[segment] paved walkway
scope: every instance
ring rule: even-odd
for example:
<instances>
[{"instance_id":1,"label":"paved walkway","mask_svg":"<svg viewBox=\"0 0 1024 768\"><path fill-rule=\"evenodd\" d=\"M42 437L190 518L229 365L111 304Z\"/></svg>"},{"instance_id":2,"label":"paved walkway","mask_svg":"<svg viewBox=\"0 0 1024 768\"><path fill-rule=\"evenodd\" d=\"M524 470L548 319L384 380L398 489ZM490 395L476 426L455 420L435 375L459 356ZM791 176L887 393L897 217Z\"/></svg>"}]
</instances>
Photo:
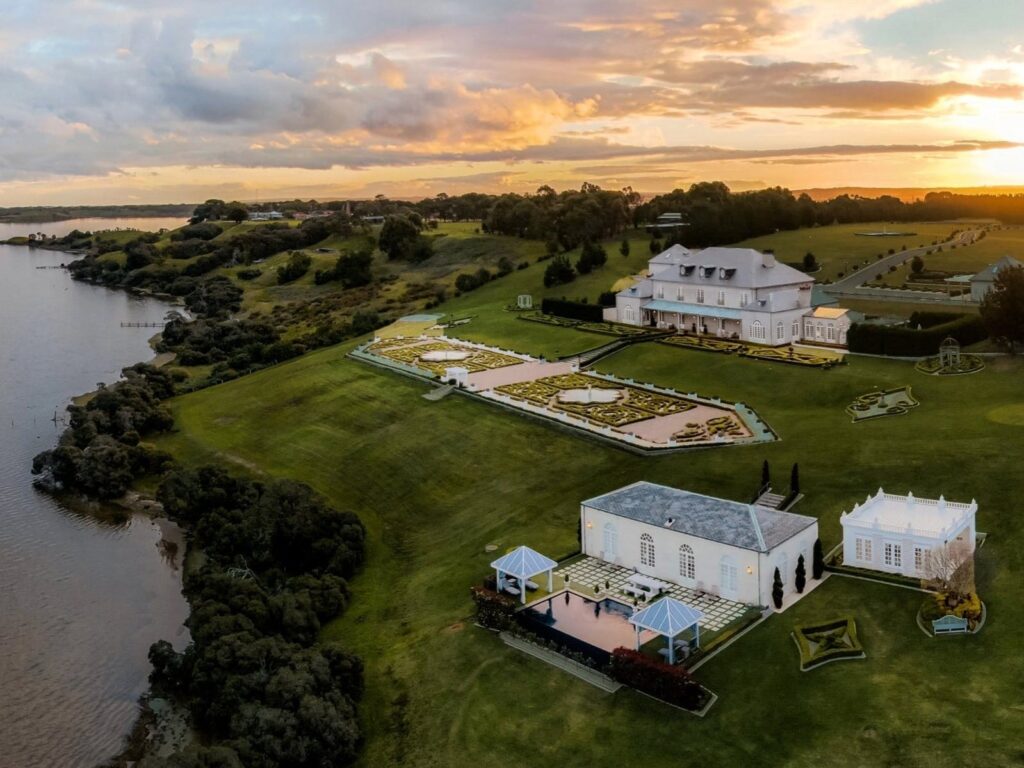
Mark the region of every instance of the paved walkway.
<instances>
[{"instance_id":1,"label":"paved walkway","mask_svg":"<svg viewBox=\"0 0 1024 768\"><path fill-rule=\"evenodd\" d=\"M621 600L629 599L621 590L634 571L588 556L556 570L557 574L567 579L567 586L572 586L570 581L591 591L595 585L600 585L602 592L598 597L608 597ZM718 631L742 616L748 607L742 604L667 581L669 589L664 593L704 612L704 617L700 622L701 630Z\"/></svg>"}]
</instances>

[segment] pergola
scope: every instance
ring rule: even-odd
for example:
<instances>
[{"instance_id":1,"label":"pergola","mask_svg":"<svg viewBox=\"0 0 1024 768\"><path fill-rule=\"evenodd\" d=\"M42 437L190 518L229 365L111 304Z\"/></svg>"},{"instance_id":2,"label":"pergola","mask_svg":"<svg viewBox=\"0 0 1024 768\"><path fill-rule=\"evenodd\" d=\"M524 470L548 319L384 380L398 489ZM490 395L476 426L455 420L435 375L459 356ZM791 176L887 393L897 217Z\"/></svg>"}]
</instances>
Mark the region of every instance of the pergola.
<instances>
[{"instance_id":1,"label":"pergola","mask_svg":"<svg viewBox=\"0 0 1024 768\"><path fill-rule=\"evenodd\" d=\"M526 603L526 583L531 577L547 571L548 583L547 590L552 592L553 580L553 569L558 566L555 561L526 546L520 546L490 564L496 570L497 586L499 593L503 589L506 576L512 576L517 579L521 595L521 602Z\"/></svg>"},{"instance_id":2,"label":"pergola","mask_svg":"<svg viewBox=\"0 0 1024 768\"><path fill-rule=\"evenodd\" d=\"M640 634L642 630L649 630L668 638L668 657L670 665L675 663L675 637L692 627L695 633L695 642L699 647L699 621L705 616L701 611L671 597L664 597L634 614L628 621L634 625L636 632L636 650L640 649Z\"/></svg>"}]
</instances>

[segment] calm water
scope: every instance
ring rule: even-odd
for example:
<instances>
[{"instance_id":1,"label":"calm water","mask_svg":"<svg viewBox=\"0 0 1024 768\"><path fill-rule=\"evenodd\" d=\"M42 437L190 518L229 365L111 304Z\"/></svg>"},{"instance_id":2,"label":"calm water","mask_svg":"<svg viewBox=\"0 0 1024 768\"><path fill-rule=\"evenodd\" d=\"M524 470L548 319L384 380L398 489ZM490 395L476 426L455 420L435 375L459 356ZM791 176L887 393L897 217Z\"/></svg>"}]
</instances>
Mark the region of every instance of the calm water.
<instances>
[{"instance_id":1,"label":"calm water","mask_svg":"<svg viewBox=\"0 0 1024 768\"><path fill-rule=\"evenodd\" d=\"M31 456L55 444L61 427L50 421L72 396L94 388L97 382L115 382L121 367L153 356L146 341L154 330L121 328L121 321L159 321L168 309L164 304L72 281L62 269L36 269L66 261L65 254L0 245L0 767L13 768L48 766L91 766L117 752L137 713L137 697L146 689L148 645L163 637L181 646L188 638L182 624L188 609L181 595L178 562L161 554L162 527L139 515L120 527L74 514L31 486ZM0 240L37 230L52 234L97 227L97 223L83 220L43 225L0 225ZM99 226L169 227L181 223L171 220L106 222ZM167 526L167 539L175 538L174 526Z\"/></svg>"},{"instance_id":2,"label":"calm water","mask_svg":"<svg viewBox=\"0 0 1024 768\"><path fill-rule=\"evenodd\" d=\"M536 621L591 645L609 652L621 647L633 648L635 641L635 630L628 620L633 613L632 608L616 600L606 599L593 601L567 591L558 594L527 609ZM642 637L648 639L646 632Z\"/></svg>"}]
</instances>

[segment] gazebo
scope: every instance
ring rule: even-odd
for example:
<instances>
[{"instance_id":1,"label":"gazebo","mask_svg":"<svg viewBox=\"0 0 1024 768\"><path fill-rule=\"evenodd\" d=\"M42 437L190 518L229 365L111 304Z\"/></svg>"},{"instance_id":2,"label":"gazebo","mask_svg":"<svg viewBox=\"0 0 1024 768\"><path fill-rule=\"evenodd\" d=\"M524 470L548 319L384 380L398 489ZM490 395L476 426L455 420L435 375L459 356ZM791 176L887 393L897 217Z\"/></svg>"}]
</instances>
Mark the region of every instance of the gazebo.
<instances>
[{"instance_id":1,"label":"gazebo","mask_svg":"<svg viewBox=\"0 0 1024 768\"><path fill-rule=\"evenodd\" d=\"M940 368L945 369L955 369L959 367L960 363L960 344L955 338L947 337L941 344L939 350L939 358Z\"/></svg>"},{"instance_id":2,"label":"gazebo","mask_svg":"<svg viewBox=\"0 0 1024 768\"><path fill-rule=\"evenodd\" d=\"M629 621L636 629L636 650L640 649L640 634L642 630L649 630L668 638L668 656L669 664L675 664L675 637L692 627L695 634L695 642L699 647L699 621L705 616L701 611L671 597L664 597L634 614Z\"/></svg>"},{"instance_id":3,"label":"gazebo","mask_svg":"<svg viewBox=\"0 0 1024 768\"><path fill-rule=\"evenodd\" d=\"M520 546L490 564L496 570L497 588L499 592L504 589L506 577L511 576L516 578L520 592L521 602L526 603L526 589L527 581L533 576L546 572L548 583L547 590L552 592L553 582L553 569L558 566L555 561L526 546Z\"/></svg>"}]
</instances>

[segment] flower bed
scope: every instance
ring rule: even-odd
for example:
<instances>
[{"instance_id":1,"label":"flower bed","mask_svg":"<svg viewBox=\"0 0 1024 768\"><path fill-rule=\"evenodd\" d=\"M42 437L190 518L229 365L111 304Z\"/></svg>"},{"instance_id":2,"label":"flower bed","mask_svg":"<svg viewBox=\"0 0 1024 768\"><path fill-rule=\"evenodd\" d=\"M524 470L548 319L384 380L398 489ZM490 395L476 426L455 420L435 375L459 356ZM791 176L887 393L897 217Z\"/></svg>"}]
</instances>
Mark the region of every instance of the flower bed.
<instances>
[{"instance_id":1,"label":"flower bed","mask_svg":"<svg viewBox=\"0 0 1024 768\"><path fill-rule=\"evenodd\" d=\"M693 403L681 398L638 388L581 373L568 373L525 382L505 385L494 388L496 392L559 411L570 413L600 424L615 428L651 418L685 412L696 407ZM617 390L625 395L614 402L568 402L558 399L560 393L591 388ZM743 435L742 428L729 415L710 419L717 423L702 431L705 436L711 430L711 434Z\"/></svg>"},{"instance_id":2,"label":"flower bed","mask_svg":"<svg viewBox=\"0 0 1024 768\"><path fill-rule=\"evenodd\" d=\"M393 339L373 344L366 349L369 353L408 365L414 366L442 376L448 367L455 365L466 368L470 373L521 364L521 359L489 350L458 344L443 340L419 343L414 340L402 340L396 343ZM427 354L437 357L452 355L465 355L465 358L450 361L423 359Z\"/></svg>"},{"instance_id":3,"label":"flower bed","mask_svg":"<svg viewBox=\"0 0 1024 768\"><path fill-rule=\"evenodd\" d=\"M616 323L588 321L563 317L537 312L519 315L518 319L563 327L568 327L590 332L619 337L626 337L647 335L657 332L647 328Z\"/></svg>"},{"instance_id":4,"label":"flower bed","mask_svg":"<svg viewBox=\"0 0 1024 768\"><path fill-rule=\"evenodd\" d=\"M746 345L739 342L704 336L675 335L659 340L661 343L689 348L705 350L729 354L740 352L744 350Z\"/></svg>"},{"instance_id":5,"label":"flower bed","mask_svg":"<svg viewBox=\"0 0 1024 768\"><path fill-rule=\"evenodd\" d=\"M812 625L799 625L794 628L793 636L799 650L801 671L808 671L831 661L866 658L864 651L858 639L855 620L850 616L831 621Z\"/></svg>"},{"instance_id":6,"label":"flower bed","mask_svg":"<svg viewBox=\"0 0 1024 768\"><path fill-rule=\"evenodd\" d=\"M739 354L745 357L827 369L842 362L838 357L831 357L816 353L797 349L791 346L783 348L763 347L749 347Z\"/></svg>"},{"instance_id":7,"label":"flower bed","mask_svg":"<svg viewBox=\"0 0 1024 768\"><path fill-rule=\"evenodd\" d=\"M920 403L912 396L911 387L905 387L867 393L858 397L846 408L846 412L851 415L854 422L887 416L907 414L911 409L917 407Z\"/></svg>"},{"instance_id":8,"label":"flower bed","mask_svg":"<svg viewBox=\"0 0 1024 768\"><path fill-rule=\"evenodd\" d=\"M959 364L954 366L941 366L939 357L931 357L917 362L914 367L920 372L931 375L959 375L975 373L981 371L985 366L983 359L979 355L961 354Z\"/></svg>"}]
</instances>

